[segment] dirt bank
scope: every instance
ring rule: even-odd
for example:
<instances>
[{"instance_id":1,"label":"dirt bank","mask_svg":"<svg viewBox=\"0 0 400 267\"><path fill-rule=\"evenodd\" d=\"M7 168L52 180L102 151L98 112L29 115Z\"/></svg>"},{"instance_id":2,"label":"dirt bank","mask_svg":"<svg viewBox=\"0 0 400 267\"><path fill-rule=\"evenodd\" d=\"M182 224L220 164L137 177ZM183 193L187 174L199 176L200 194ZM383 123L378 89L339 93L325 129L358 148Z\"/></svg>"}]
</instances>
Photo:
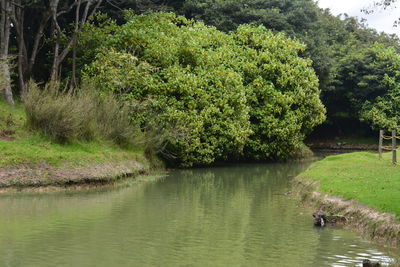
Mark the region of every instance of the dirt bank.
<instances>
[{"instance_id":1,"label":"dirt bank","mask_svg":"<svg viewBox=\"0 0 400 267\"><path fill-rule=\"evenodd\" d=\"M297 177L293 182L293 191L296 195L303 203L311 206L316 210L320 210L330 215L338 215L346 217L345 225L350 227L360 232L365 236L377 242L395 247L400 247L400 224L393 214L378 212L376 210L369 208L354 201L345 201L340 198L323 194L318 192L318 182L309 179Z\"/></svg>"},{"instance_id":2,"label":"dirt bank","mask_svg":"<svg viewBox=\"0 0 400 267\"><path fill-rule=\"evenodd\" d=\"M128 161L113 162L77 167L57 167L47 164L32 164L20 165L13 167L0 167L0 189L13 188L39 187L52 186L63 186L85 184L102 184L114 182L125 177L132 177L143 174L148 173L150 169L149 165L147 164L132 160Z\"/></svg>"}]
</instances>

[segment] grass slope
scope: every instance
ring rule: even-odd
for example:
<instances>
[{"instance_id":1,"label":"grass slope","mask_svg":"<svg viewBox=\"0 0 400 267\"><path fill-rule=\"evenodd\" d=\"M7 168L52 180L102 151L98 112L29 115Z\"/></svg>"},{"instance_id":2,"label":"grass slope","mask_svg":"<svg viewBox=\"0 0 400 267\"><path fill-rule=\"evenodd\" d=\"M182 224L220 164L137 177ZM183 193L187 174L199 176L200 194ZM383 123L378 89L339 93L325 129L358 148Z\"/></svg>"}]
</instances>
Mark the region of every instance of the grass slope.
<instances>
[{"instance_id":1,"label":"grass slope","mask_svg":"<svg viewBox=\"0 0 400 267\"><path fill-rule=\"evenodd\" d=\"M400 218L400 165L395 166L391 164L391 153L384 153L382 161L378 159L378 155L365 152L352 153L330 156L316 163L299 176L303 178L310 178L319 182L319 191L326 193L333 196L339 196L346 200L353 199L360 203L376 209L383 212L389 212L395 214L398 219Z\"/></svg>"},{"instance_id":2,"label":"grass slope","mask_svg":"<svg viewBox=\"0 0 400 267\"><path fill-rule=\"evenodd\" d=\"M99 140L95 142L84 142L62 145L51 142L48 138L38 133L29 132L25 127L25 115L22 104L18 104L15 108L11 107L4 102L0 100L0 167L14 167L23 164L40 164L44 163L55 167L62 166L74 167L111 162L116 162L124 160L144 160L142 151L129 149L124 149L106 142Z\"/></svg>"}]
</instances>

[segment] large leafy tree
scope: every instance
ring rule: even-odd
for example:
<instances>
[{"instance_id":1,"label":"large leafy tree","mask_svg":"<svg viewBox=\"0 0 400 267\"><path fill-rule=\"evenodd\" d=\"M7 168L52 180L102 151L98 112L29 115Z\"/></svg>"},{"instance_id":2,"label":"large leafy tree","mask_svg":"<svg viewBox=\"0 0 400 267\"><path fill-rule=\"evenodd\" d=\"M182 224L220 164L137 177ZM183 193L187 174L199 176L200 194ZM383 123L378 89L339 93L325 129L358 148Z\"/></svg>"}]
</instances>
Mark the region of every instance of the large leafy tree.
<instances>
[{"instance_id":1,"label":"large leafy tree","mask_svg":"<svg viewBox=\"0 0 400 267\"><path fill-rule=\"evenodd\" d=\"M360 112L361 118L371 124L374 129L395 130L400 131L400 70L400 55L396 53L393 49L386 49L380 45L377 45L372 48L369 48L366 57L373 57L373 60L368 60L367 64L355 70L362 72L357 81L357 88L359 93L351 96L355 100L356 104L361 105ZM360 63L364 60L360 57L357 61ZM363 101L356 102L359 98Z\"/></svg>"},{"instance_id":2,"label":"large leafy tree","mask_svg":"<svg viewBox=\"0 0 400 267\"><path fill-rule=\"evenodd\" d=\"M392 48L400 52L399 39L395 36L377 32L368 28L355 18L345 15L334 17L328 10L319 9L315 1L307 0L283 1L270 0L262 1L257 0L241 1L186 0L180 12L189 17L200 19L226 32L236 29L239 25L244 23L261 24L270 29L277 32L285 32L290 36L297 38L307 46L301 55L312 60L312 65L319 79L319 86L322 91L322 99L328 110L328 123L333 124L333 132L341 133L349 124L356 125L360 120L360 105L350 105L348 95L357 94L345 79L344 70L349 70L347 63L352 63L346 60L348 54L362 53L363 49L367 49L377 43L381 43L387 48ZM377 1L375 8L391 6L395 1Z\"/></svg>"},{"instance_id":3,"label":"large leafy tree","mask_svg":"<svg viewBox=\"0 0 400 267\"><path fill-rule=\"evenodd\" d=\"M329 21L324 19L325 14L321 11L313 0L243 0L235 1L231 0L227 1L223 0L186 0L179 12L190 18L203 20L206 24L214 26L223 31L228 32L234 30L241 24L248 24L263 25L267 28L277 32L283 31L292 36L298 38L306 44L307 48L304 52L304 56L311 58L313 61L313 66L320 80L320 87L323 89L327 88L333 77L333 64L329 49L330 36L326 28L333 29L328 25Z\"/></svg>"},{"instance_id":4,"label":"large leafy tree","mask_svg":"<svg viewBox=\"0 0 400 267\"><path fill-rule=\"evenodd\" d=\"M101 43L93 43L91 37L96 29L88 27L90 34L84 32L81 40L83 47L90 43L95 46L96 58L84 71L85 79L95 83L101 90L111 90L122 95L134 105L139 102L141 107L149 102L152 110L136 110L133 116L141 120L144 126L155 121L159 125L172 128L180 134L168 139L166 148L169 155L175 155L175 163L185 166L206 164L219 160L244 156L259 159L286 159L298 151L306 134L324 120L324 108L319 99L318 82L309 60L299 58L298 53L303 50L304 46L282 34L274 34L263 27L242 26L230 34L226 34L204 24L176 16L170 13L158 13L144 16L131 16L127 23L121 26L109 25L113 32L111 37L105 37Z\"/></svg>"}]
</instances>

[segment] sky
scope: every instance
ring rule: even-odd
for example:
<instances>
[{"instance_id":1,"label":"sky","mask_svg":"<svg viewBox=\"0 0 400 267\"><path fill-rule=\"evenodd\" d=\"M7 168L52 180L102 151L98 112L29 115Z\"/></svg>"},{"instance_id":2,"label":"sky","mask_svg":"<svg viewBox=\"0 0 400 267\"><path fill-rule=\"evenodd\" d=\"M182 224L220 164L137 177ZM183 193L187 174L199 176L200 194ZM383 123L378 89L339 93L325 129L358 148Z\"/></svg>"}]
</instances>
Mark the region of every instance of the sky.
<instances>
[{"instance_id":1,"label":"sky","mask_svg":"<svg viewBox=\"0 0 400 267\"><path fill-rule=\"evenodd\" d=\"M342 13L346 13L351 16L356 16L360 18L365 18L369 27L377 29L379 31L383 31L387 33L397 33L400 37L400 27L393 27L393 22L400 17L400 1L397 8L390 8L386 10L378 10L371 14L368 15L361 12L361 9L370 6L375 1L371 0L318 0L319 6L322 8L330 8L332 15L338 15Z\"/></svg>"}]
</instances>

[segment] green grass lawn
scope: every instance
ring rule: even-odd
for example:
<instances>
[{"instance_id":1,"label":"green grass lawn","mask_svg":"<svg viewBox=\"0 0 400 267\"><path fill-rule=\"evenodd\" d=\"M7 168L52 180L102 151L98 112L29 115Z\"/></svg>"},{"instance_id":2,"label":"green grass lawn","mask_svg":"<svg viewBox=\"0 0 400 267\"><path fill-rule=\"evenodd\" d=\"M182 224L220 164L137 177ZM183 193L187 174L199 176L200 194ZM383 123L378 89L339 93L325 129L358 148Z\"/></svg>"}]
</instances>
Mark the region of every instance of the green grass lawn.
<instances>
[{"instance_id":1,"label":"green grass lawn","mask_svg":"<svg viewBox=\"0 0 400 267\"><path fill-rule=\"evenodd\" d=\"M94 142L84 142L62 145L51 142L50 139L38 133L33 133L27 130L25 126L25 113L21 104L17 104L15 108L8 105L4 102L0 100L0 167L18 166L20 164L33 164L44 163L56 166L64 165L69 166L85 166L86 164L101 163L125 160L143 160L142 151L130 149L123 149L108 142L99 140Z\"/></svg>"},{"instance_id":2,"label":"green grass lawn","mask_svg":"<svg viewBox=\"0 0 400 267\"><path fill-rule=\"evenodd\" d=\"M346 200L355 199L357 202L384 212L391 212L400 218L400 164L396 166L392 165L391 160L391 153L383 153L383 160L379 160L377 154L365 152L358 152L331 156L326 158L313 164L309 169L299 176L303 178L310 178L320 182L319 190L330 195L342 197Z\"/></svg>"}]
</instances>

